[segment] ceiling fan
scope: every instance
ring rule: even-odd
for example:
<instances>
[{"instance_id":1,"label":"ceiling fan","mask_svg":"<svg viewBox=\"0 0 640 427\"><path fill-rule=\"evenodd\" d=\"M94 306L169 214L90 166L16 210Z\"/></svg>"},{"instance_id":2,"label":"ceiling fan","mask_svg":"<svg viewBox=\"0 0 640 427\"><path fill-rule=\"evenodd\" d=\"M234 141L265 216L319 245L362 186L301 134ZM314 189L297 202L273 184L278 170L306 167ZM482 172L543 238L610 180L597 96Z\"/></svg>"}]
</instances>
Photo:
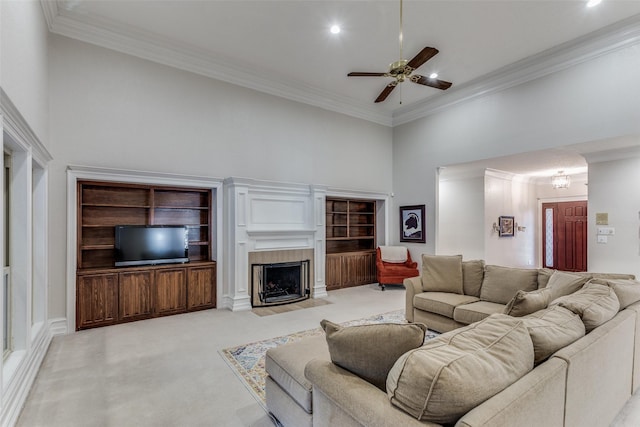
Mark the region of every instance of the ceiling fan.
<instances>
[{"instance_id":1,"label":"ceiling fan","mask_svg":"<svg viewBox=\"0 0 640 427\"><path fill-rule=\"evenodd\" d=\"M415 83L443 90L448 89L453 83L437 79L437 75L431 75L428 77L411 73L438 53L438 49L431 47L426 47L410 60L403 59L403 51L402 0L400 0L400 31L399 35L400 53L400 59L390 64L388 72L349 72L348 77L392 77L394 80L386 86L376 99L374 103L383 102L398 84L403 82L407 79Z\"/></svg>"}]
</instances>

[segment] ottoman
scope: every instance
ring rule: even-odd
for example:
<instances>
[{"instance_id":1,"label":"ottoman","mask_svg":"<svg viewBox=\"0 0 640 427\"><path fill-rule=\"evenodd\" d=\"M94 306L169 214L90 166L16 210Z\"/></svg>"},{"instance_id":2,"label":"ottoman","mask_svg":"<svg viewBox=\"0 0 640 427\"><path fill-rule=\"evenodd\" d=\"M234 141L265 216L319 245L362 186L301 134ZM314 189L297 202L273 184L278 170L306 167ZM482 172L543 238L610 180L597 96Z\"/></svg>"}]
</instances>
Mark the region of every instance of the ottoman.
<instances>
[{"instance_id":1,"label":"ottoman","mask_svg":"<svg viewBox=\"0 0 640 427\"><path fill-rule=\"evenodd\" d=\"M287 344L267 350L265 360L265 370L268 375L265 382L266 405L269 412L285 427L312 426L312 385L304 376L304 368L311 359L319 359L331 361L325 336L323 333L317 336L308 337L294 343Z\"/></svg>"}]
</instances>

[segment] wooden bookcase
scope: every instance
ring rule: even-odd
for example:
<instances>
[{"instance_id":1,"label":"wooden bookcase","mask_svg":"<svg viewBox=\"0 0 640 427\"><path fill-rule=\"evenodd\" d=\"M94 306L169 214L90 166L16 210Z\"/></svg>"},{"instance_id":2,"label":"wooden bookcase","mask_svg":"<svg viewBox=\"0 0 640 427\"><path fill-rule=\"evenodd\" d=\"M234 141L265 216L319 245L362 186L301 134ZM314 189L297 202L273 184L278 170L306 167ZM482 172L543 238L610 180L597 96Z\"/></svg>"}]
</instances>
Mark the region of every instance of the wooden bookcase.
<instances>
[{"instance_id":1,"label":"wooden bookcase","mask_svg":"<svg viewBox=\"0 0 640 427\"><path fill-rule=\"evenodd\" d=\"M153 317L216 307L216 262L211 260L212 243L211 238L212 215L211 192L207 189L169 187L123 183L88 181L78 181L77 273L76 324L77 329L100 326ZM158 266L148 266L115 268L115 225L184 225L188 226L189 263Z\"/></svg>"},{"instance_id":2,"label":"wooden bookcase","mask_svg":"<svg viewBox=\"0 0 640 427\"><path fill-rule=\"evenodd\" d=\"M375 250L376 246L376 200L370 200L333 198L327 197L326 202L326 266L325 277L327 289L331 290L346 287L357 286L376 282Z\"/></svg>"}]
</instances>

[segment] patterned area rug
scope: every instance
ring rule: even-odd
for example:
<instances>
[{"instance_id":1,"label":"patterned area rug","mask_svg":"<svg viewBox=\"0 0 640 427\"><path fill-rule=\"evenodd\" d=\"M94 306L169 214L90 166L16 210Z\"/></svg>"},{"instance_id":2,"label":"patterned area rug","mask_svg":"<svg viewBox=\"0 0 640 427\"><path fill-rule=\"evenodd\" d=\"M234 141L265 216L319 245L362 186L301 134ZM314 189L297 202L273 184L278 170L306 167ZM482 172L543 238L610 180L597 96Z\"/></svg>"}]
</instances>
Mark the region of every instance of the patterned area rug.
<instances>
[{"instance_id":1,"label":"patterned area rug","mask_svg":"<svg viewBox=\"0 0 640 427\"><path fill-rule=\"evenodd\" d=\"M255 342L221 350L219 352L223 358L238 377L252 393L258 402L266 409L265 402L265 355L267 350L284 344L298 341L306 337L319 335L324 333L320 327L313 329L307 330L287 335ZM403 309L342 323L343 326L350 326L381 323L406 323ZM435 337L439 334L428 329L425 340Z\"/></svg>"}]
</instances>

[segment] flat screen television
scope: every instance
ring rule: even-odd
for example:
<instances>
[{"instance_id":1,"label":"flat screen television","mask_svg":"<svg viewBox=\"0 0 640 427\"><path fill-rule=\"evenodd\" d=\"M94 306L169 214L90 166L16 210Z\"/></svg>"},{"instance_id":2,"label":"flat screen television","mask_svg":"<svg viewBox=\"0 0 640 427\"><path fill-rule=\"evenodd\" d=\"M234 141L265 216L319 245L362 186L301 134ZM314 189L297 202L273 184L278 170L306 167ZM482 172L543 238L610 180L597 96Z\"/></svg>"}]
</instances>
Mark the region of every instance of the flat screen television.
<instances>
[{"instance_id":1,"label":"flat screen television","mask_svg":"<svg viewBox=\"0 0 640 427\"><path fill-rule=\"evenodd\" d=\"M180 263L188 262L188 230L186 226L130 225L117 225L115 229L115 267L155 264Z\"/></svg>"}]
</instances>

